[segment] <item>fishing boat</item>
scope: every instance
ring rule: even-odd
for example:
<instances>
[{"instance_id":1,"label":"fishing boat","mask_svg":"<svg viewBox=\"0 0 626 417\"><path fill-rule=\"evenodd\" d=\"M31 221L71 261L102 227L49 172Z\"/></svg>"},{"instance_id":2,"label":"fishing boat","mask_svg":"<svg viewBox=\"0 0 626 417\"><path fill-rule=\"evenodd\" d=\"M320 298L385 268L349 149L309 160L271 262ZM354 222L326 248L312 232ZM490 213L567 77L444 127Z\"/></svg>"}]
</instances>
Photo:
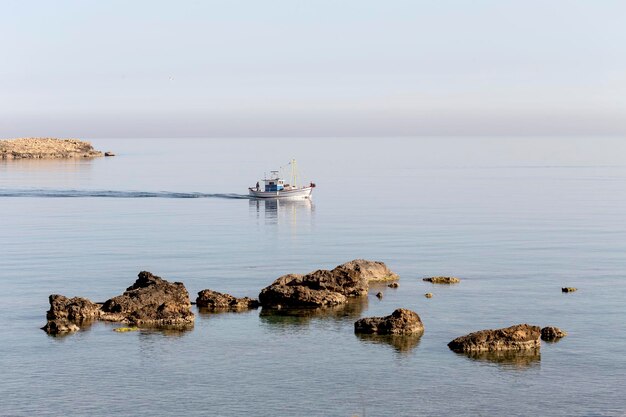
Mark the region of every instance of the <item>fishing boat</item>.
<instances>
[{"instance_id":1,"label":"fishing boat","mask_svg":"<svg viewBox=\"0 0 626 417\"><path fill-rule=\"evenodd\" d=\"M289 164L291 171L291 183L287 183L280 175L279 170L271 171L269 177L266 175L264 179L258 181L254 187L249 187L249 196L256 198L285 199L307 199L311 198L312 190L317 186L312 182L303 186L298 186L298 175L296 162L294 158Z\"/></svg>"}]
</instances>

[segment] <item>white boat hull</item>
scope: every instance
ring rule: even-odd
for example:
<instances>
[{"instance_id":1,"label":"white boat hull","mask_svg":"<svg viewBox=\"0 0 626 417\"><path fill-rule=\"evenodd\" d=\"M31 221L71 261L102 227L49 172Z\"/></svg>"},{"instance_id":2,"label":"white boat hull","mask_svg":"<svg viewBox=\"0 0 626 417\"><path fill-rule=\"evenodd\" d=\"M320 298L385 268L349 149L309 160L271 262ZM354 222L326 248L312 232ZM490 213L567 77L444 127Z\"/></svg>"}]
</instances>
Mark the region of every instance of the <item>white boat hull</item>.
<instances>
[{"instance_id":1,"label":"white boat hull","mask_svg":"<svg viewBox=\"0 0 626 417\"><path fill-rule=\"evenodd\" d=\"M313 187L303 187L297 189L289 190L269 191L271 192L262 191L258 191L254 188L249 188L249 194L251 197L258 198L286 199L309 199L312 193Z\"/></svg>"}]
</instances>

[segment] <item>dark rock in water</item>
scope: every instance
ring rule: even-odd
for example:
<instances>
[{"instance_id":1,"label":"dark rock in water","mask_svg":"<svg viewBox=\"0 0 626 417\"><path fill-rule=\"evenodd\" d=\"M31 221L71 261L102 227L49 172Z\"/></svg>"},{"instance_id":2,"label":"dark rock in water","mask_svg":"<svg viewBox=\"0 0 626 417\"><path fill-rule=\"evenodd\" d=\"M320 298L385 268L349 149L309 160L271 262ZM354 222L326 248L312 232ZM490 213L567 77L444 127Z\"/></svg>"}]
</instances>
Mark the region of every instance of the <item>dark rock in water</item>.
<instances>
[{"instance_id":1,"label":"dark rock in water","mask_svg":"<svg viewBox=\"0 0 626 417\"><path fill-rule=\"evenodd\" d=\"M207 289L199 292L196 300L196 304L198 307L213 311L221 311L234 310L234 311L258 308L259 304L258 300L246 297L242 298L237 298L231 295L218 292Z\"/></svg>"},{"instance_id":2,"label":"dark rock in water","mask_svg":"<svg viewBox=\"0 0 626 417\"><path fill-rule=\"evenodd\" d=\"M190 310L191 306L188 293L184 285L179 282L169 282L146 271L141 271L136 282L121 295L107 300L101 309L104 314L100 317L105 320L122 322L135 325L159 326L164 325L170 326L189 325L193 323L195 316Z\"/></svg>"},{"instance_id":3,"label":"dark rock in water","mask_svg":"<svg viewBox=\"0 0 626 417\"><path fill-rule=\"evenodd\" d=\"M48 323L42 329L52 334L78 330L80 326L95 319L118 322L135 325L152 326L171 326L175 327L192 325L195 318L192 312L188 294L183 284L178 282L171 283L143 270L139 275L135 283L121 295L108 300L101 306L83 298L77 297L70 299L60 295L51 295L49 300L51 307L47 313Z\"/></svg>"},{"instance_id":4,"label":"dark rock in water","mask_svg":"<svg viewBox=\"0 0 626 417\"><path fill-rule=\"evenodd\" d=\"M49 296L50 309L47 313L47 320L56 320L63 319L75 322L80 322L86 320L92 320L98 318L101 313L99 305L92 302L86 298L76 297L69 299L67 297L60 295L54 294Z\"/></svg>"},{"instance_id":5,"label":"dark rock in water","mask_svg":"<svg viewBox=\"0 0 626 417\"><path fill-rule=\"evenodd\" d=\"M566 332L556 327L550 326L548 326L541 329L541 339L542 339L546 341L555 341L561 338L566 336L567 334Z\"/></svg>"},{"instance_id":6,"label":"dark rock in water","mask_svg":"<svg viewBox=\"0 0 626 417\"><path fill-rule=\"evenodd\" d=\"M399 284L394 282L395 283L388 284L388 287L391 288L398 288L399 286Z\"/></svg>"},{"instance_id":7,"label":"dark rock in water","mask_svg":"<svg viewBox=\"0 0 626 417\"><path fill-rule=\"evenodd\" d=\"M431 293L426 293L423 295L427 298L432 298L433 296L433 294Z\"/></svg>"},{"instance_id":8,"label":"dark rock in water","mask_svg":"<svg viewBox=\"0 0 626 417\"><path fill-rule=\"evenodd\" d=\"M377 261L372 261L361 259L357 259L345 263L339 266L345 269L351 269L358 273L369 282L381 282L398 280L399 276L390 270L383 262Z\"/></svg>"},{"instance_id":9,"label":"dark rock in water","mask_svg":"<svg viewBox=\"0 0 626 417\"><path fill-rule=\"evenodd\" d=\"M376 295L377 298L382 299L384 295L382 292L378 292Z\"/></svg>"},{"instance_id":10,"label":"dark rock in water","mask_svg":"<svg viewBox=\"0 0 626 417\"><path fill-rule=\"evenodd\" d=\"M562 292L567 293L573 292L577 291L577 288L571 287L563 287L562 290Z\"/></svg>"},{"instance_id":11,"label":"dark rock in water","mask_svg":"<svg viewBox=\"0 0 626 417\"><path fill-rule=\"evenodd\" d=\"M259 300L262 306L278 308L305 307L315 307L330 306L345 303L349 297L357 297L366 295L368 290L368 282L363 276L351 269L345 269L340 266L331 271L325 270L320 270L304 275L291 274L280 277L269 286L263 289L259 295Z\"/></svg>"},{"instance_id":12,"label":"dark rock in water","mask_svg":"<svg viewBox=\"0 0 626 417\"><path fill-rule=\"evenodd\" d=\"M79 330L79 326L73 323L66 319L55 319L51 320L48 320L47 324L41 329L47 332L54 335L67 333L74 332Z\"/></svg>"},{"instance_id":13,"label":"dark rock in water","mask_svg":"<svg viewBox=\"0 0 626 417\"><path fill-rule=\"evenodd\" d=\"M291 274L281 276L269 286L263 289L259 295L260 304L264 307L277 308L293 308L308 307L315 308L343 304L351 298L365 296L369 288L369 282L399 279L397 275L390 271L384 263L380 262L357 259L338 266L332 270L318 270L305 275Z\"/></svg>"},{"instance_id":14,"label":"dark rock in water","mask_svg":"<svg viewBox=\"0 0 626 417\"><path fill-rule=\"evenodd\" d=\"M423 281L430 282L434 284L451 284L460 283L461 279L454 277L436 276L438 277L433 277L423 278Z\"/></svg>"},{"instance_id":15,"label":"dark rock in water","mask_svg":"<svg viewBox=\"0 0 626 417\"><path fill-rule=\"evenodd\" d=\"M526 324L520 324L506 328L491 330L483 330L459 337L450 342L447 346L452 350L458 352L476 352L508 350L528 350L540 348L540 340L541 330L539 326L534 326Z\"/></svg>"},{"instance_id":16,"label":"dark rock in water","mask_svg":"<svg viewBox=\"0 0 626 417\"><path fill-rule=\"evenodd\" d=\"M109 157L116 156L116 154L112 152L108 151L104 153L105 158L106 157Z\"/></svg>"},{"instance_id":17,"label":"dark rock in water","mask_svg":"<svg viewBox=\"0 0 626 417\"><path fill-rule=\"evenodd\" d=\"M358 333L386 335L399 335L418 334L423 333L424 328L420 318L417 313L407 309L396 309L391 315L383 317L372 317L360 319L355 322L355 332Z\"/></svg>"}]
</instances>

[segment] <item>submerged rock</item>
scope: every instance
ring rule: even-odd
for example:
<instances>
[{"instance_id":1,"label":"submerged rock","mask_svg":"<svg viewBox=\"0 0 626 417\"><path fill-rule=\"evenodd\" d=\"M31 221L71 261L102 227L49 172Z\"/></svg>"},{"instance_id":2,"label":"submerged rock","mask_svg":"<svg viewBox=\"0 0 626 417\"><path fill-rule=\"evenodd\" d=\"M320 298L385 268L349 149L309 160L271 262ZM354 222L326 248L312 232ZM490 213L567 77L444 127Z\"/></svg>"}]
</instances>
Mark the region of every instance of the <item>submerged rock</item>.
<instances>
[{"instance_id":1,"label":"submerged rock","mask_svg":"<svg viewBox=\"0 0 626 417\"><path fill-rule=\"evenodd\" d=\"M573 287L563 287L561 292L568 293L577 291L577 288Z\"/></svg>"},{"instance_id":2,"label":"submerged rock","mask_svg":"<svg viewBox=\"0 0 626 417\"><path fill-rule=\"evenodd\" d=\"M116 154L110 151L106 151L104 154L105 157L109 157L116 156Z\"/></svg>"},{"instance_id":3,"label":"submerged rock","mask_svg":"<svg viewBox=\"0 0 626 417\"><path fill-rule=\"evenodd\" d=\"M187 326L192 324L195 318L194 314L190 311L191 306L187 290L182 283L167 281L146 271L142 271L133 285L126 290L122 295L109 299L101 306L85 298L76 297L71 299L60 295L51 295L49 300L51 307L47 314L48 323L42 328L49 333L54 333L78 330L78 326L95 319L131 324L135 326Z\"/></svg>"},{"instance_id":4,"label":"submerged rock","mask_svg":"<svg viewBox=\"0 0 626 417\"><path fill-rule=\"evenodd\" d=\"M432 298L433 296L433 294L431 293L426 293L423 295L427 298Z\"/></svg>"},{"instance_id":5,"label":"submerged rock","mask_svg":"<svg viewBox=\"0 0 626 417\"><path fill-rule=\"evenodd\" d=\"M232 310L237 311L242 310L253 309L259 307L259 304L258 300L247 297L241 298L237 298L229 294L222 293L208 289L206 289L199 292L196 300L196 304L198 307L213 311L219 311Z\"/></svg>"},{"instance_id":6,"label":"submerged rock","mask_svg":"<svg viewBox=\"0 0 626 417\"><path fill-rule=\"evenodd\" d=\"M399 286L399 284L395 282L393 283L391 283L387 285L390 288L398 288Z\"/></svg>"},{"instance_id":7,"label":"submerged rock","mask_svg":"<svg viewBox=\"0 0 626 417\"><path fill-rule=\"evenodd\" d=\"M458 352L489 352L505 350L527 350L540 348L540 340L541 330L539 326L534 326L526 324L520 324L505 328L492 330L483 330L459 337L450 342L447 346L452 350Z\"/></svg>"},{"instance_id":8,"label":"submerged rock","mask_svg":"<svg viewBox=\"0 0 626 417\"><path fill-rule=\"evenodd\" d=\"M550 326L548 326L541 329L541 339L545 340L546 341L554 341L566 336L567 334L566 332L556 327Z\"/></svg>"},{"instance_id":9,"label":"submerged rock","mask_svg":"<svg viewBox=\"0 0 626 417\"><path fill-rule=\"evenodd\" d=\"M375 317L363 318L355 322L355 332L357 333L387 335L397 335L420 334L425 330L418 314L408 309L396 309L391 315L383 317Z\"/></svg>"},{"instance_id":10,"label":"submerged rock","mask_svg":"<svg viewBox=\"0 0 626 417\"><path fill-rule=\"evenodd\" d=\"M433 277L423 278L423 281L432 282L430 283L437 284L451 284L460 283L461 280L459 278L453 277L439 276L435 276L437 277Z\"/></svg>"},{"instance_id":11,"label":"submerged rock","mask_svg":"<svg viewBox=\"0 0 626 417\"><path fill-rule=\"evenodd\" d=\"M378 292L376 295L377 298L382 299L384 296L385 295L381 292Z\"/></svg>"}]
</instances>

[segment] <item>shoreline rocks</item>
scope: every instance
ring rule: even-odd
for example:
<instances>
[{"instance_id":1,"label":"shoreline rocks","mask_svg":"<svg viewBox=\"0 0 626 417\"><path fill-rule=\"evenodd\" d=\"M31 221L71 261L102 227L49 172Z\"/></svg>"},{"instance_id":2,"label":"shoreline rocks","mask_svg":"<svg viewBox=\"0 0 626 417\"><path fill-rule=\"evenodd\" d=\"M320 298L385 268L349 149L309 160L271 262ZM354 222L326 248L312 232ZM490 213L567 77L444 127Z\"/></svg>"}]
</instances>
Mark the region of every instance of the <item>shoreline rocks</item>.
<instances>
[{"instance_id":1,"label":"shoreline rocks","mask_svg":"<svg viewBox=\"0 0 626 417\"><path fill-rule=\"evenodd\" d=\"M127 288L123 294L108 300L101 305L92 302L86 298L76 297L70 299L61 295L51 295L49 299L50 303L50 309L47 313L48 322L42 329L51 334L67 333L78 330L81 325L94 320L118 322L135 326L155 326L186 327L193 324L195 317L191 309L188 292L182 283L167 281L146 271L142 271L133 285Z\"/></svg>"},{"instance_id":2,"label":"shoreline rocks","mask_svg":"<svg viewBox=\"0 0 626 417\"><path fill-rule=\"evenodd\" d=\"M394 311L391 315L383 317L375 317L363 318L355 322L355 333L367 334L390 335L409 335L420 334L424 332L424 326L418 314L410 310L401 308Z\"/></svg>"},{"instance_id":3,"label":"shoreline rocks","mask_svg":"<svg viewBox=\"0 0 626 417\"><path fill-rule=\"evenodd\" d=\"M429 282L435 284L454 284L462 282L459 278L453 277L439 276L435 276L437 277L433 277L423 278L423 281Z\"/></svg>"},{"instance_id":4,"label":"shoreline rocks","mask_svg":"<svg viewBox=\"0 0 626 417\"><path fill-rule=\"evenodd\" d=\"M199 292L196 301L196 305L201 308L211 311L238 311L258 308L260 305L258 300L247 297L237 298L229 294L222 293L208 289L206 289Z\"/></svg>"},{"instance_id":5,"label":"shoreline rocks","mask_svg":"<svg viewBox=\"0 0 626 417\"><path fill-rule=\"evenodd\" d=\"M90 142L73 139L39 138L17 138L19 139L0 140L0 159L50 159L73 158L91 158L103 156L103 153L94 149Z\"/></svg>"},{"instance_id":6,"label":"shoreline rocks","mask_svg":"<svg viewBox=\"0 0 626 417\"><path fill-rule=\"evenodd\" d=\"M270 285L262 290L259 295L259 302L263 307L272 308L300 308L305 307L316 308L336 305L345 303L351 298L366 296L369 289L369 282L382 281L392 279L398 279L398 276L389 270L384 263L357 259L338 266L331 270L318 270L304 275L294 274L288 274L278 278Z\"/></svg>"},{"instance_id":7,"label":"shoreline rocks","mask_svg":"<svg viewBox=\"0 0 626 417\"><path fill-rule=\"evenodd\" d=\"M504 350L526 350L539 349L540 345L541 327L525 324L520 324L505 328L484 330L471 333L457 338L448 343L448 347L455 352L492 352Z\"/></svg>"}]
</instances>

